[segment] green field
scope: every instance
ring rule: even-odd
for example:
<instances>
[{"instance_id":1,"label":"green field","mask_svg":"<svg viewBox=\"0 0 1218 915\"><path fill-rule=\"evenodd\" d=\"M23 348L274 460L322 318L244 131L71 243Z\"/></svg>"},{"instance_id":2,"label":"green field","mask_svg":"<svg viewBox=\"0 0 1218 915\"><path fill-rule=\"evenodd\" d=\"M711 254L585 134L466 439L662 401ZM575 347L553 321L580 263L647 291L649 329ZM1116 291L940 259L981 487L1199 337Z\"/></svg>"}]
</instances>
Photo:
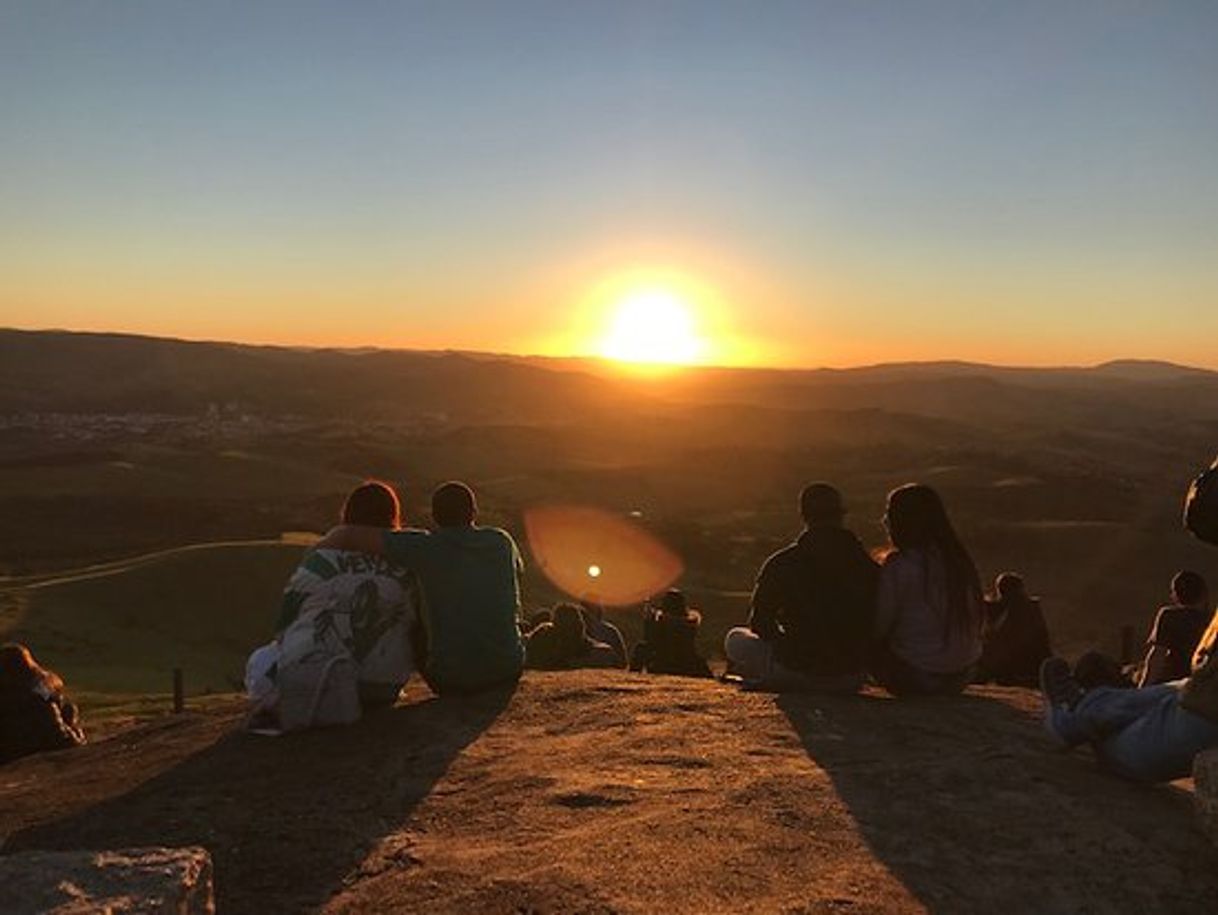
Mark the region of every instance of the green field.
<instances>
[{"instance_id":1,"label":"green field","mask_svg":"<svg viewBox=\"0 0 1218 915\"><path fill-rule=\"evenodd\" d=\"M183 669L188 695L239 690L248 651L270 638L283 585L304 550L302 544L266 541L245 543L220 543L165 551L151 556L43 578L0 581L0 639L29 643L42 663L60 672L88 706L133 702L140 696L171 692L173 668Z\"/></svg>"}]
</instances>

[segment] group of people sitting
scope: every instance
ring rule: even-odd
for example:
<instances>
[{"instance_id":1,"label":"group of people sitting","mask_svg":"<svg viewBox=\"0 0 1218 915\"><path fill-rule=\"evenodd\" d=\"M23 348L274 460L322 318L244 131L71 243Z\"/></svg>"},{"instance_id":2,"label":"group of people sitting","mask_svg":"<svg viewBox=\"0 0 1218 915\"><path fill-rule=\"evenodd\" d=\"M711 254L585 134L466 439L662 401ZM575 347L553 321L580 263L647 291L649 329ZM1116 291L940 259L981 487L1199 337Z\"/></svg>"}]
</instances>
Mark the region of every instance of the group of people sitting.
<instances>
[{"instance_id":1,"label":"group of people sitting","mask_svg":"<svg viewBox=\"0 0 1218 915\"><path fill-rule=\"evenodd\" d=\"M884 519L890 543L873 557L846 525L842 495L828 483L812 483L799 496L803 533L764 562L757 577L747 624L729 630L724 641L728 679L759 689L857 691L869 678L896 696L958 694L972 681L1041 686L1046 698L1046 727L1065 746L1091 741L1115 772L1152 781L1184 774L1197 748L1218 745L1218 620L1211 615L1206 585L1197 573L1182 572L1172 581L1173 602L1156 615L1144 661L1130 680L1101 655L1084 656L1077 669L1052 656L1043 613L1018 574L1003 573L987 597L972 557L956 532L938 492L923 484L907 484L889 493ZM644 608L643 639L628 653L624 636L594 603L563 603L521 621L520 550L506 531L477 525L477 503L471 488L459 482L443 483L432 496L433 530L403 528L399 499L390 485L368 480L347 496L339 524L307 552L284 591L275 637L248 659L246 685L253 702L250 729L275 733L356 720L365 710L392 705L416 670L438 695L463 695L511 686L525 668L605 667L700 677L713 676L697 645L701 617L675 588ZM27 751L21 741L44 748L84 742L74 707L64 698L62 683L19 645L0 649L0 699L4 704L3 760ZM10 736L17 709L38 700L45 727Z\"/></svg>"}]
</instances>

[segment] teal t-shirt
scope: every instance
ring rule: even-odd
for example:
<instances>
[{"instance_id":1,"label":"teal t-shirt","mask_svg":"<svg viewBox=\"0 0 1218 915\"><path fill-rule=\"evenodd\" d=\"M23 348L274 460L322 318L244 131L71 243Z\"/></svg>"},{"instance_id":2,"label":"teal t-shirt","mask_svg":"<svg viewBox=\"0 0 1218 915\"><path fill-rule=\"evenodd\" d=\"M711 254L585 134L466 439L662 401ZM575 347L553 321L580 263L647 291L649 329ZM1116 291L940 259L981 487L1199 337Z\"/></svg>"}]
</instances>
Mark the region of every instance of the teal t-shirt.
<instances>
[{"instance_id":1,"label":"teal t-shirt","mask_svg":"<svg viewBox=\"0 0 1218 915\"><path fill-rule=\"evenodd\" d=\"M439 691L472 691L511 679L520 673L524 660L524 650L517 622L520 604L518 577L522 562L519 550L510 535L500 529L469 526L441 528L433 532L418 530L391 531L384 533L384 556L418 575L423 591L422 617L428 640L427 679Z\"/></svg>"}]
</instances>

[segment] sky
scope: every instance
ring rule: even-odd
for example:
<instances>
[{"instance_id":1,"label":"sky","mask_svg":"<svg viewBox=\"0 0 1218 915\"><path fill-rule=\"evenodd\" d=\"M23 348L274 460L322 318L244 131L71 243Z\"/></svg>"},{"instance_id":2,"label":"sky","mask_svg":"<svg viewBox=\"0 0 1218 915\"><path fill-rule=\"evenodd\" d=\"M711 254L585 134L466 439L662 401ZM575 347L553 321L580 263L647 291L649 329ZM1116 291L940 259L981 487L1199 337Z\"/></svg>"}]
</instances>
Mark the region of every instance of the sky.
<instances>
[{"instance_id":1,"label":"sky","mask_svg":"<svg viewBox=\"0 0 1218 915\"><path fill-rule=\"evenodd\" d=\"M94 330L302 345L443 348L564 355L606 352L606 339L653 332L652 349L692 347L701 361L806 367L945 358L1020 364L1086 364L1131 356L1218 367L1218 3L1125 0L694 2L285 2L137 0L0 0L0 326ZM637 317L657 301L676 301L686 314L655 323ZM624 306L636 323L614 325Z\"/></svg>"}]
</instances>

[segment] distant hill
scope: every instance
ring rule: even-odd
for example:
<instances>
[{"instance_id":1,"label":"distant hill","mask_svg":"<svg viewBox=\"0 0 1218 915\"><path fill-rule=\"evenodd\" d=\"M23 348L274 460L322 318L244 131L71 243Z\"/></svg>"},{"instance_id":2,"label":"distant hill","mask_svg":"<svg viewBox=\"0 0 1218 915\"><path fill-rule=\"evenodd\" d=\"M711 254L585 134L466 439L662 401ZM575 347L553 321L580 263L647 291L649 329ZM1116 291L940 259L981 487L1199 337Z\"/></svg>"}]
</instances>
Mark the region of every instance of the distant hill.
<instances>
[{"instance_id":1,"label":"distant hill","mask_svg":"<svg viewBox=\"0 0 1218 915\"><path fill-rule=\"evenodd\" d=\"M1090 368L1011 368L956 362L904 363L844 369L688 369L665 377L659 385L588 360L534 359L486 354L363 349L310 349L185 341L115 334L0 330L0 414L25 412L202 414L215 407L262 414L401 420L436 416L455 423L516 423L563 422L574 416L620 416L626 397L632 414L662 412L664 402L743 403L782 409L876 409L941 417L1039 421L1051 415L1084 421L1104 411L1152 410L1164 415L1179 415L1185 398L1194 409L1198 397L1212 397L1216 404L1207 415L1218 421L1218 373L1157 362L1127 360Z\"/></svg>"}]
</instances>

